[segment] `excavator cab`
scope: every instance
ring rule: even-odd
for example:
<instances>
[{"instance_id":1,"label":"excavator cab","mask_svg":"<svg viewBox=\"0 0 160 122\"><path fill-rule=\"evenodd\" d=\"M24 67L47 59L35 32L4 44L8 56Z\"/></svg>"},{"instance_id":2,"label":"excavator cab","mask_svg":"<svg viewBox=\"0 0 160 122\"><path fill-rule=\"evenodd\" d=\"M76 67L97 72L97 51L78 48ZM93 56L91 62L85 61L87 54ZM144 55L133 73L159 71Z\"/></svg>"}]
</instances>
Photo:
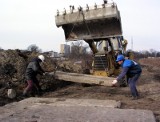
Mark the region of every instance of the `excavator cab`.
<instances>
[{"instance_id":1,"label":"excavator cab","mask_svg":"<svg viewBox=\"0 0 160 122\"><path fill-rule=\"evenodd\" d=\"M117 67L116 60L116 56L119 54L124 54L126 49L127 43L127 42L124 38L123 40L121 21L120 13L116 4L117 3L106 3L106 2L101 5L97 5L91 6L86 5L86 7L79 7L76 10L74 6L70 6L70 10L68 11L65 10L62 12L57 11L57 15L55 17L55 22L57 27L61 27L64 31L66 41L73 41L84 40L89 46L93 52L94 56L93 59L92 70L92 74L95 75L104 76L108 76L117 75L119 72L119 68Z\"/></svg>"}]
</instances>

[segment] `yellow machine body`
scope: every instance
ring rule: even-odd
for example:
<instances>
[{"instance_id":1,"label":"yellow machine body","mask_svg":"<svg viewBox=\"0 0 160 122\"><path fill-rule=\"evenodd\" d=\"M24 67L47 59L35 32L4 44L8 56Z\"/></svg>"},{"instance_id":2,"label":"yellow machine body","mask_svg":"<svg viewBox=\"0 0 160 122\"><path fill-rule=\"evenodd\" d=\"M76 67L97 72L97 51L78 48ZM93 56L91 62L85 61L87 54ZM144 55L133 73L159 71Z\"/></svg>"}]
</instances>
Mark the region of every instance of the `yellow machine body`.
<instances>
[{"instance_id":1,"label":"yellow machine body","mask_svg":"<svg viewBox=\"0 0 160 122\"><path fill-rule=\"evenodd\" d=\"M70 6L70 10L68 11L65 10L62 12L57 11L57 15L55 17L55 22L57 27L61 27L64 31L66 41L76 41L83 40L88 44L92 51L94 55L93 63L92 68L92 73L93 75L104 76L111 76L116 75L118 74L120 70L116 62L116 58L118 54L124 54L126 50L127 42L127 40L123 39L121 20L120 12L119 11L117 6L115 2L111 3L105 3L101 5L88 6L84 7L80 7L77 9L74 8L74 6Z\"/></svg>"}]
</instances>

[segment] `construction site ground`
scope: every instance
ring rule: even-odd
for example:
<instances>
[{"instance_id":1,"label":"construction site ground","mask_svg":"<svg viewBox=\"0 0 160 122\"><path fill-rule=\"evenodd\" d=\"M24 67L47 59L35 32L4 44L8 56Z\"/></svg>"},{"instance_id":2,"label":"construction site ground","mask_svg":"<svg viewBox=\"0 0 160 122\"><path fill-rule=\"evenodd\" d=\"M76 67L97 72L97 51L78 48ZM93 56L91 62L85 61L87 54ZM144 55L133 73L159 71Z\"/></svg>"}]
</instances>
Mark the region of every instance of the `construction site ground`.
<instances>
[{"instance_id":1,"label":"construction site ground","mask_svg":"<svg viewBox=\"0 0 160 122\"><path fill-rule=\"evenodd\" d=\"M150 72L148 72L144 67L143 69L143 73L139 81L138 85L138 89L140 93L141 98L137 100L131 100L129 88L127 87L109 87L93 85L89 86L84 86L84 84L70 83L64 83L64 81L58 81L66 85L62 86L64 85L61 86L57 89L56 90L44 91L43 95L40 97L49 98L65 98L84 99L88 99L107 100L112 100L121 101L122 105L121 106L122 109L141 109L154 111L153 112L158 122L160 121L160 78L156 79L154 74ZM7 102L11 102L13 100L5 99L1 98L0 100L7 103Z\"/></svg>"},{"instance_id":2,"label":"construction site ground","mask_svg":"<svg viewBox=\"0 0 160 122\"><path fill-rule=\"evenodd\" d=\"M106 100L112 100L121 101L121 109L136 109L151 110L154 114L157 122L160 122L160 73L159 75L160 69L159 70L160 64L160 58L156 58L158 59L143 59L139 61L142 64L143 72L138 82L137 87L140 94L140 99L136 100L131 100L130 92L129 87L110 87L95 85L90 85L75 83L62 81L54 80L52 82L48 82L42 83L44 81L40 81L43 89L43 93L41 96L37 96L37 97L42 98L53 98L74 99L85 99ZM1 88L0 105L3 106L9 103L23 100L20 96L22 93L25 86L25 83L21 83L21 85L16 89L17 93L17 97L15 99L11 99L7 98L6 93L7 90L3 90L2 86Z\"/></svg>"},{"instance_id":3,"label":"construction site ground","mask_svg":"<svg viewBox=\"0 0 160 122\"><path fill-rule=\"evenodd\" d=\"M131 100L130 91L129 92L129 87L115 87L95 86L89 86L85 87L81 84L71 84L60 89L52 92L48 92L44 93L42 97L47 97L66 98L85 99L89 99L108 100L112 100L121 101L122 105L121 106L122 109L142 109L149 110L153 111L157 119L157 122L159 122L160 120L160 79L157 79L157 81L154 77L154 74L147 72L144 70L141 79L140 79L138 84L138 88L141 98L137 100Z\"/></svg>"}]
</instances>

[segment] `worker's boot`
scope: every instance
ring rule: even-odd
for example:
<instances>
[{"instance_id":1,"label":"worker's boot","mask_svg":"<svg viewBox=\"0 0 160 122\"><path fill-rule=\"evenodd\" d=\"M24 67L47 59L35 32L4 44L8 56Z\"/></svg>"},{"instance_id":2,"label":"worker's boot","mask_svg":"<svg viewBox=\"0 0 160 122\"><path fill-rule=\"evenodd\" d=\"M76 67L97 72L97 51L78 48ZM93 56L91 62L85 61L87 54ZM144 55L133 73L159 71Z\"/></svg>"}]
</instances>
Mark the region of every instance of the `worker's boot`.
<instances>
[{"instance_id":1,"label":"worker's boot","mask_svg":"<svg viewBox=\"0 0 160 122\"><path fill-rule=\"evenodd\" d=\"M36 97L36 93L35 92L31 92L30 95L32 97Z\"/></svg>"},{"instance_id":2,"label":"worker's boot","mask_svg":"<svg viewBox=\"0 0 160 122\"><path fill-rule=\"evenodd\" d=\"M36 89L35 93L34 91L35 95L34 97L37 97L42 96L43 92L44 91L40 88L38 89Z\"/></svg>"},{"instance_id":3,"label":"worker's boot","mask_svg":"<svg viewBox=\"0 0 160 122\"><path fill-rule=\"evenodd\" d=\"M30 97L25 93L23 93L21 97L23 99Z\"/></svg>"},{"instance_id":4,"label":"worker's boot","mask_svg":"<svg viewBox=\"0 0 160 122\"><path fill-rule=\"evenodd\" d=\"M130 100L135 100L139 99L139 96L132 96L132 99Z\"/></svg>"}]
</instances>

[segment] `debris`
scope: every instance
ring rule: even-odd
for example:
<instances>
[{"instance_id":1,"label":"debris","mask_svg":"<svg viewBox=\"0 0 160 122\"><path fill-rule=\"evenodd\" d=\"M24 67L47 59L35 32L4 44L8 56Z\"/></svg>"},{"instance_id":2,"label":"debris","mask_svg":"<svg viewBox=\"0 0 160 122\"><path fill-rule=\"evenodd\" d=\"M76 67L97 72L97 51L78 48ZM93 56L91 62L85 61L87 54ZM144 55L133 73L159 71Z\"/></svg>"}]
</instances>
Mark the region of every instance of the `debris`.
<instances>
[{"instance_id":1,"label":"debris","mask_svg":"<svg viewBox=\"0 0 160 122\"><path fill-rule=\"evenodd\" d=\"M16 97L16 91L13 89L8 89L7 95L9 96L7 97L12 99Z\"/></svg>"}]
</instances>

